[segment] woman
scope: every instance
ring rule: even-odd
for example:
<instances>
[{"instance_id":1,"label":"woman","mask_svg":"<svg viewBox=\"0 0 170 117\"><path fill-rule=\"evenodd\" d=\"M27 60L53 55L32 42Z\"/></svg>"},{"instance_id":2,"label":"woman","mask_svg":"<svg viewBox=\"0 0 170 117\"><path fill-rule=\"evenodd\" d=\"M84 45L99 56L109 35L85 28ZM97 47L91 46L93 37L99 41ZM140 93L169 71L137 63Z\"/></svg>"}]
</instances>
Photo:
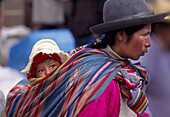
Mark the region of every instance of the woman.
<instances>
[{"instance_id":1,"label":"woman","mask_svg":"<svg viewBox=\"0 0 170 117\"><path fill-rule=\"evenodd\" d=\"M125 96L121 85L124 85L129 88L131 93L135 93L137 92L132 92L136 90L137 89L131 87L132 86L128 87L129 85L125 83L127 79L128 80L133 84L132 79L128 79L130 73L131 75L136 75L141 78L140 80L137 78L140 81L136 84L136 88L140 87L141 86L139 84L141 79L143 84L142 88L148 82L146 76L146 74L141 73L146 71L139 64L138 68L141 67L140 69L135 68L134 65L130 65L130 61L126 60L129 58L135 60L136 60L141 56L142 56L147 52L147 48L151 46L150 39L149 35L151 31L150 24L146 25L142 25L128 28L116 31L107 32L105 37L102 41L91 45L92 48L99 48L115 60L112 61L119 62L117 61L122 62L122 67L115 77L114 80L112 80L104 91L99 98L87 105L83 111L80 115L86 115L86 111L87 112L93 109L93 110L90 115L96 115L96 111L101 109L101 111L100 115L116 116L120 115L126 117L124 116L132 117L136 115L134 112L138 114L140 114L135 109L133 113L128 106L131 106L128 104L127 106L127 100L131 101L130 100L130 96L132 99L134 95L129 96L125 98ZM142 101L145 96L146 99L145 95L138 100L142 102ZM128 77L124 77L125 74L122 73L127 72ZM98 106L97 110L94 106L96 106L96 102ZM112 108L119 108L122 110L117 110ZM110 99L109 100L110 96L115 98ZM142 107L147 106L147 102L145 102L146 105ZM120 82L119 81L119 80L125 80ZM134 77L133 77L134 81L136 78ZM105 101L105 105L103 101L103 99ZM136 72L135 71L139 72L139 74ZM141 69L142 72L140 72ZM139 90L143 89L141 88L142 89L138 89ZM121 71L123 70L124 72ZM120 92L119 90L120 87ZM108 94L109 91L109 96ZM105 108L104 110L102 109Z\"/></svg>"},{"instance_id":2,"label":"woman","mask_svg":"<svg viewBox=\"0 0 170 117\"><path fill-rule=\"evenodd\" d=\"M104 5L104 23L94 26L90 30L96 34L105 34L105 39L98 39L95 43L82 47L76 49L71 52L71 57L54 72L54 74L30 89L26 89L27 84L22 82L14 87L9 94L6 111L8 116L48 116L61 116L59 117L68 116L77 116L81 117L84 116L115 117L122 116L120 117L149 116L145 111L148 104L147 98L142 91L142 89L147 82L146 71L140 64L131 64L128 58L136 60L147 52L147 48L150 47L150 39L149 35L151 31L151 23L162 20L167 14L152 15L150 14L147 6L144 0L107 0Z\"/></svg>"}]
</instances>

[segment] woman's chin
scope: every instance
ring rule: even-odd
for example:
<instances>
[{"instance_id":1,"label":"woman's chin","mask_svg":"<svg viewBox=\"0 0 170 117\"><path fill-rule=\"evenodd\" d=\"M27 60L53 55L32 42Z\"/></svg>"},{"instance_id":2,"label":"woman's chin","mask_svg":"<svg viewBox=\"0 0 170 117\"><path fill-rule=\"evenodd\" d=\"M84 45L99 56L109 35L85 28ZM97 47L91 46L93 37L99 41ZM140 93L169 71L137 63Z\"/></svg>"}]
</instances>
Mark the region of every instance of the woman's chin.
<instances>
[{"instance_id":1,"label":"woman's chin","mask_svg":"<svg viewBox=\"0 0 170 117\"><path fill-rule=\"evenodd\" d=\"M131 57L129 58L133 60L137 60L141 57L140 56L136 56L135 57Z\"/></svg>"}]
</instances>

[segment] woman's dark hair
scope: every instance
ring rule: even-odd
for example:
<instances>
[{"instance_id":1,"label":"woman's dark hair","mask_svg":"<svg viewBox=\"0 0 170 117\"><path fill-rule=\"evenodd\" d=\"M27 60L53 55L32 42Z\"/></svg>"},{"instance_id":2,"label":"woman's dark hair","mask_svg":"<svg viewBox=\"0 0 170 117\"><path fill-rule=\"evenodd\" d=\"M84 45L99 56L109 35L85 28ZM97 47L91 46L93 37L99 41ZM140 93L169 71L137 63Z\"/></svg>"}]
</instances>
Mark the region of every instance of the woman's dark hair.
<instances>
[{"instance_id":1,"label":"woman's dark hair","mask_svg":"<svg viewBox=\"0 0 170 117\"><path fill-rule=\"evenodd\" d=\"M97 49L101 48L105 48L107 45L112 46L115 44L116 38L116 34L119 32L124 30L126 34L128 39L127 42L129 42L132 38L134 33L138 31L143 28L145 28L143 27L147 24L143 25L140 25L136 26L123 29L114 31L112 31L105 33L105 35L104 39L100 42L95 42L90 45L91 48L96 48Z\"/></svg>"}]
</instances>

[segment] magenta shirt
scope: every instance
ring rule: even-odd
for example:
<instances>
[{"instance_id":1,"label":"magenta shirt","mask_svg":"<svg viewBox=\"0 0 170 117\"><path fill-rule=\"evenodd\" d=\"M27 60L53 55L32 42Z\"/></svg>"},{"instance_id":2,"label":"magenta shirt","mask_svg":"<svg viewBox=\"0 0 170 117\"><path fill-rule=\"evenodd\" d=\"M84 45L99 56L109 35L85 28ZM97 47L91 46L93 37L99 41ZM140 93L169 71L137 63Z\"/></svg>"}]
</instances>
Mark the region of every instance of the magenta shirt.
<instances>
[{"instance_id":1,"label":"magenta shirt","mask_svg":"<svg viewBox=\"0 0 170 117\"><path fill-rule=\"evenodd\" d=\"M120 92L119 87L116 81L112 80L110 83L101 95L94 101L88 104L82 111L79 115L79 117L119 117L121 101ZM146 113L144 113L141 117L148 117L150 116ZM141 116L138 116L136 117L140 117Z\"/></svg>"}]
</instances>

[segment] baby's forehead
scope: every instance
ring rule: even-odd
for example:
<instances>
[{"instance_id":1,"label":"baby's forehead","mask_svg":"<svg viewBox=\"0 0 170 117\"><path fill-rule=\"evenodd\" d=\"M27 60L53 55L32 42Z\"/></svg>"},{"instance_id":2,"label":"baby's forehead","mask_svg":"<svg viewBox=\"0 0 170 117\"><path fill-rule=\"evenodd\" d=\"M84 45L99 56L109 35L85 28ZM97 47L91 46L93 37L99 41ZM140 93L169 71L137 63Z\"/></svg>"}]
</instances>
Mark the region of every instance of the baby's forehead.
<instances>
[{"instance_id":1,"label":"baby's forehead","mask_svg":"<svg viewBox=\"0 0 170 117\"><path fill-rule=\"evenodd\" d=\"M56 62L58 61L52 58L48 58L44 60L39 63L39 64L42 63L48 63L52 62Z\"/></svg>"},{"instance_id":2,"label":"baby's forehead","mask_svg":"<svg viewBox=\"0 0 170 117\"><path fill-rule=\"evenodd\" d=\"M49 65L54 64L60 65L60 63L56 60L52 58L48 58L44 60L38 64L37 65L35 68L37 68L35 69L39 68L47 66L51 66Z\"/></svg>"}]
</instances>

